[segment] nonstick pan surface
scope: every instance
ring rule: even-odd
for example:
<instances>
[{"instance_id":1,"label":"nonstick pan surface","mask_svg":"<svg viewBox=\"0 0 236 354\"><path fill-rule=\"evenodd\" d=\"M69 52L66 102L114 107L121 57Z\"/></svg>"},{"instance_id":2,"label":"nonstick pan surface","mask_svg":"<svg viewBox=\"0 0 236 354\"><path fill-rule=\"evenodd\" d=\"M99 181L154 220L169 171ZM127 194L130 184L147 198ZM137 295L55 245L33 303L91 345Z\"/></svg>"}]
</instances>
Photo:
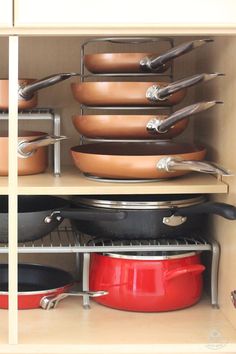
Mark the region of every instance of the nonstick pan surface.
<instances>
[{"instance_id":1,"label":"nonstick pan surface","mask_svg":"<svg viewBox=\"0 0 236 354\"><path fill-rule=\"evenodd\" d=\"M169 67L174 59L183 55L210 42L214 40L206 38L208 39L199 39L192 41L186 42L174 47L169 49L164 52L160 53L147 53L142 52L130 53L103 53L89 54L85 55L84 59L84 63L86 67L89 71L97 74L100 73L128 73L151 72L162 73L166 71Z\"/></svg>"},{"instance_id":2,"label":"nonstick pan surface","mask_svg":"<svg viewBox=\"0 0 236 354\"><path fill-rule=\"evenodd\" d=\"M150 133L147 128L147 124L154 119L164 120L168 115L162 115L156 114L158 115L76 115L72 117L74 126L80 134L89 138L112 139L170 139L180 134L184 131L188 124L188 118L184 119L171 127L166 133Z\"/></svg>"},{"instance_id":3,"label":"nonstick pan surface","mask_svg":"<svg viewBox=\"0 0 236 354\"><path fill-rule=\"evenodd\" d=\"M206 154L206 149L202 146L181 143L177 143L166 141L162 141L157 144L147 143L108 143L90 144L72 147L71 150L75 165L83 172L87 174L99 177L123 179L141 179L167 178L180 176L188 172L182 171L169 172L158 170L156 166L159 161L164 157L169 156L186 160L202 160Z\"/></svg>"},{"instance_id":4,"label":"nonstick pan surface","mask_svg":"<svg viewBox=\"0 0 236 354\"><path fill-rule=\"evenodd\" d=\"M183 108L169 115L164 114L148 115L74 115L72 118L74 126L80 134L89 138L112 139L155 139L164 140L172 138L180 134L186 127L188 125L189 117L195 115L212 107L219 103L224 103L220 101L207 101L203 102L199 102Z\"/></svg>"},{"instance_id":5,"label":"nonstick pan surface","mask_svg":"<svg viewBox=\"0 0 236 354\"><path fill-rule=\"evenodd\" d=\"M150 101L146 96L147 90L153 86L158 84L159 88L164 88L169 84L166 82L108 82L103 82L92 82L72 83L71 86L74 98L81 103L86 105L93 106L118 106L122 105L127 106L143 105L141 106L152 105L167 106L174 105L178 103L183 100L186 95L186 89L182 89L179 91L171 95L164 100Z\"/></svg>"},{"instance_id":6,"label":"nonstick pan surface","mask_svg":"<svg viewBox=\"0 0 236 354\"><path fill-rule=\"evenodd\" d=\"M145 106L149 105L160 106L172 106L182 101L186 94L186 89L199 83L211 80L224 74L218 73L201 73L169 83L160 81L156 82L109 82L105 81L101 82L90 82L72 83L71 87L74 98L79 102L85 105L92 106Z\"/></svg>"}]
</instances>

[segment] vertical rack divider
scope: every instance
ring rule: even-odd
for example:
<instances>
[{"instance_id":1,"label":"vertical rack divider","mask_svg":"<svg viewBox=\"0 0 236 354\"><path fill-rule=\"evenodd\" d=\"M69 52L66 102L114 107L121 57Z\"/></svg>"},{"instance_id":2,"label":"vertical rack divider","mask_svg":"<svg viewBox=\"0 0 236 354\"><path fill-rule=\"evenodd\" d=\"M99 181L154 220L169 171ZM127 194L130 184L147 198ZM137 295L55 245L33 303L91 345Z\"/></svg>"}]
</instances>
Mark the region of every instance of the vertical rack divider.
<instances>
[{"instance_id":1,"label":"vertical rack divider","mask_svg":"<svg viewBox=\"0 0 236 354\"><path fill-rule=\"evenodd\" d=\"M8 326L8 330L9 344L18 344L18 311L17 290L18 276L17 235L17 187L18 183L17 178L17 173L18 169L17 162L17 152L18 130L18 36L10 36L9 40L9 113L8 128L9 142L8 146L9 152L9 168L8 166L9 173L8 180L9 200L8 223L9 247L8 260L9 270L8 275L9 291L9 308L8 317L9 321Z\"/></svg>"}]
</instances>

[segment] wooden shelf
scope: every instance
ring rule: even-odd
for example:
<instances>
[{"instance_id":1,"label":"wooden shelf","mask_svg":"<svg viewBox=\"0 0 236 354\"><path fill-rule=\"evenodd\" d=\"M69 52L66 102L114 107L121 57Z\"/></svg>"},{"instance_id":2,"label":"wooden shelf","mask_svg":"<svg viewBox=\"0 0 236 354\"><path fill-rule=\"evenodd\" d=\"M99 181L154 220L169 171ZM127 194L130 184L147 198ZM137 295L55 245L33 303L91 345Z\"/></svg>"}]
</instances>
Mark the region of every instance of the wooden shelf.
<instances>
[{"instance_id":1,"label":"wooden shelf","mask_svg":"<svg viewBox=\"0 0 236 354\"><path fill-rule=\"evenodd\" d=\"M73 194L146 194L150 193L157 194L162 194L181 193L185 194L190 193L228 193L228 186L225 182L218 181L215 177L207 175L193 174L179 178L159 182L141 183L115 183L94 181L83 176L79 172L76 168L63 168L61 177L54 177L52 173L47 173L31 176L23 176L18 178L18 193L22 195L25 194L33 194L37 195L44 194L60 194L62 195Z\"/></svg>"},{"instance_id":2,"label":"wooden shelf","mask_svg":"<svg viewBox=\"0 0 236 354\"><path fill-rule=\"evenodd\" d=\"M168 352L189 353L206 352L224 347L228 350L229 346L236 346L236 331L223 315L221 311L211 307L209 298L205 297L196 305L190 308L179 311L160 313L143 313L120 311L111 309L92 302L92 310L83 310L80 298L69 298L61 302L57 308L53 310L45 311L40 309L36 310L19 311L19 344L14 353L31 353L37 342L37 353L64 353L68 352L75 353L104 353L127 353L131 354ZM0 346L0 352L5 354L4 347Z\"/></svg>"},{"instance_id":3,"label":"wooden shelf","mask_svg":"<svg viewBox=\"0 0 236 354\"><path fill-rule=\"evenodd\" d=\"M8 193L8 178L6 177L0 177L0 195L7 195Z\"/></svg>"}]
</instances>

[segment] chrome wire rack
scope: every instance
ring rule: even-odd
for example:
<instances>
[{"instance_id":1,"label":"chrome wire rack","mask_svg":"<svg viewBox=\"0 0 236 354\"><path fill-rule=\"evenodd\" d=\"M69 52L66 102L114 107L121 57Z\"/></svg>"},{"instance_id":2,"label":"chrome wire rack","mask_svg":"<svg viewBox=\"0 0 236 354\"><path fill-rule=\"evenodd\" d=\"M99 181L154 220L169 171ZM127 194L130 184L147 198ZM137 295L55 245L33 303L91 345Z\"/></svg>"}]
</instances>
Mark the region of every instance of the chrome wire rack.
<instances>
[{"instance_id":1,"label":"chrome wire rack","mask_svg":"<svg viewBox=\"0 0 236 354\"><path fill-rule=\"evenodd\" d=\"M75 253L78 257L81 253L83 256L83 279L82 286L84 291L89 290L89 278L90 254L94 252L104 253L105 252L158 252L200 251L198 252L206 251L211 252L211 302L212 306L218 308L218 271L220 252L219 244L214 240L207 240L203 237L199 235L191 235L191 237L173 238L160 238L148 240L116 240L114 241L97 238L93 239L87 235L81 234L74 230L70 225L62 224L63 225L46 236L38 240L18 244L18 253L24 254L33 253ZM90 308L90 300L88 295L83 295L83 304L84 308ZM8 253L8 244L0 244L0 254ZM79 259L77 261L79 265Z\"/></svg>"},{"instance_id":2,"label":"chrome wire rack","mask_svg":"<svg viewBox=\"0 0 236 354\"><path fill-rule=\"evenodd\" d=\"M37 240L20 243L18 245L18 253L75 253L110 252L118 252L159 251L210 251L212 248L212 243L200 236L184 237L175 239L162 237L161 238L145 240L144 239L130 240L106 240L101 238L91 239L91 237L77 232L71 226L63 225L42 238ZM8 253L8 244L0 244L0 253Z\"/></svg>"},{"instance_id":3,"label":"chrome wire rack","mask_svg":"<svg viewBox=\"0 0 236 354\"><path fill-rule=\"evenodd\" d=\"M39 120L37 121L44 120L51 120L53 125L53 134L57 136L58 136L62 133L60 132L61 126L61 120L60 113L58 110L54 110L50 108L34 108L36 109L31 109L19 111L18 114L18 119L21 120L29 120L33 121ZM58 142L53 145L53 171L55 176L60 176L61 172L60 155L60 142ZM9 119L8 118L8 111L6 110L0 110L0 121L4 119L5 120Z\"/></svg>"}]
</instances>

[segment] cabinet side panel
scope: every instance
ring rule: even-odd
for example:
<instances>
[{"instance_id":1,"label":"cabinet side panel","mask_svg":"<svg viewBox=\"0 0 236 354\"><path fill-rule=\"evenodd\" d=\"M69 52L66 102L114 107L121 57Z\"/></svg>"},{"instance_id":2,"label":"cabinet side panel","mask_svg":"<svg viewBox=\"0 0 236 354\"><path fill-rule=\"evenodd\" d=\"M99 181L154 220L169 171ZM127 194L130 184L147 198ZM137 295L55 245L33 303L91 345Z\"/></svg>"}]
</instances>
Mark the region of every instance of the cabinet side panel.
<instances>
[{"instance_id":1,"label":"cabinet side panel","mask_svg":"<svg viewBox=\"0 0 236 354\"><path fill-rule=\"evenodd\" d=\"M218 163L222 164L236 174L236 161L235 157L236 145L235 133L236 129L236 78L235 61L236 37L218 37L205 53L199 51L197 54L197 68L199 72L203 70L213 72L222 72L227 75L216 81L208 83L205 87L204 91L199 91L199 100L204 98L223 100L224 104L206 112L201 118L195 121L195 136L208 147L208 158ZM231 303L230 292L236 288L235 272L236 262L235 249L236 251L236 239L235 235L236 225L236 221L229 221L219 217L215 216L212 220L211 234L220 242L221 250L221 254L219 280L219 293L220 307L231 322L236 326L236 310ZM228 177L224 179L229 185L229 195L214 195L217 201L224 202L236 205L236 177Z\"/></svg>"}]
</instances>

